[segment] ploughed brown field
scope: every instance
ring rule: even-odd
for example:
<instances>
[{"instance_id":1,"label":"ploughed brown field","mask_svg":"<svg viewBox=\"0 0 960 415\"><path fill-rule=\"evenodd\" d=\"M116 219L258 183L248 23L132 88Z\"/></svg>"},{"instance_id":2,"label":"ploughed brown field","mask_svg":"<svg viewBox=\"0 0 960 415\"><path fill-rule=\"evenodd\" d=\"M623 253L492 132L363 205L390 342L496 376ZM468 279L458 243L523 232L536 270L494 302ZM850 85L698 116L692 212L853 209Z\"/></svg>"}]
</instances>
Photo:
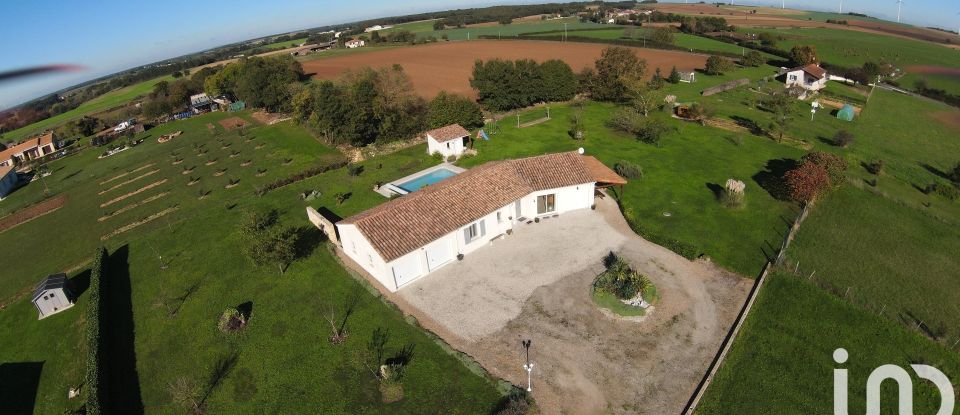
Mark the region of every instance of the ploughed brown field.
<instances>
[{"instance_id":1,"label":"ploughed brown field","mask_svg":"<svg viewBox=\"0 0 960 415\"><path fill-rule=\"evenodd\" d=\"M475 41L444 42L410 47L388 49L381 51L319 59L302 62L304 72L320 79L335 79L348 70L354 70L367 66L375 68L400 64L410 77L417 93L430 99L442 90L472 97L477 97L469 82L475 61L498 58L511 60L528 58L541 62L551 59L560 59L566 62L577 72L586 67L593 67L595 61L608 45L580 43L566 43L547 41L514 41L481 40ZM658 66L667 74L674 65L682 72L704 67L707 56L681 52L650 49L632 48L639 57L646 60L649 74Z\"/></svg>"}]
</instances>

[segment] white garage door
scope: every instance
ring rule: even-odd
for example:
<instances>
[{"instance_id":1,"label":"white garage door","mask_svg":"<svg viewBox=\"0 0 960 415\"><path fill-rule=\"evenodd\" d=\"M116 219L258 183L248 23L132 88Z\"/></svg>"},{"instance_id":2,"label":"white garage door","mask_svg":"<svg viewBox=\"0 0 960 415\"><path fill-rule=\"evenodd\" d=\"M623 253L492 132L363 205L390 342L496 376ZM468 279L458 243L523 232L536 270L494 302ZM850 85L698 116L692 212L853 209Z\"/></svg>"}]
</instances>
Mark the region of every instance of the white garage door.
<instances>
[{"instance_id":1,"label":"white garage door","mask_svg":"<svg viewBox=\"0 0 960 415\"><path fill-rule=\"evenodd\" d=\"M396 284L398 288L403 285L412 281L422 275L422 272L420 264L420 259L418 255L409 255L393 262L392 268Z\"/></svg>"},{"instance_id":2,"label":"white garage door","mask_svg":"<svg viewBox=\"0 0 960 415\"><path fill-rule=\"evenodd\" d=\"M429 272L433 271L439 267L453 260L455 256L452 243L449 238L444 238L430 244L425 247Z\"/></svg>"}]
</instances>

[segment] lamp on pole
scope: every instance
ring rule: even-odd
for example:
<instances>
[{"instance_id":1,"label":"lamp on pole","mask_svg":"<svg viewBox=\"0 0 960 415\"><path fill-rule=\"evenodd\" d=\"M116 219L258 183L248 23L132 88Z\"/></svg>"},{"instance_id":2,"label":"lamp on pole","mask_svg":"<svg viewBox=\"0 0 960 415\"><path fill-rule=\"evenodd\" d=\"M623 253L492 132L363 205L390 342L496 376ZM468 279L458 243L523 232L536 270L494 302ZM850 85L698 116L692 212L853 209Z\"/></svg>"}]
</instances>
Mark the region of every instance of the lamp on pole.
<instances>
[{"instance_id":1,"label":"lamp on pole","mask_svg":"<svg viewBox=\"0 0 960 415\"><path fill-rule=\"evenodd\" d=\"M533 363L530 362L529 355L529 349L531 344L531 340L522 340L522 344L525 349L526 355L526 364L523 365L524 370L526 370L528 375L528 382L527 393L532 391L531 377L531 373L533 368Z\"/></svg>"}]
</instances>

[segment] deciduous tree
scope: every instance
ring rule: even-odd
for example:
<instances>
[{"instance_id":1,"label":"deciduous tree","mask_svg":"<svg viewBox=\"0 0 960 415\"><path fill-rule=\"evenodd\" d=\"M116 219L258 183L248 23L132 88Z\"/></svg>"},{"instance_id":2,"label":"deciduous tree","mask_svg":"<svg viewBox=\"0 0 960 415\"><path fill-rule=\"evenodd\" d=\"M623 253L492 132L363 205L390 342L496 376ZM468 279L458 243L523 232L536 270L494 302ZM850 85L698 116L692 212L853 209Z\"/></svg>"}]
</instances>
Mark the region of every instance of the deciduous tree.
<instances>
[{"instance_id":1,"label":"deciduous tree","mask_svg":"<svg viewBox=\"0 0 960 415\"><path fill-rule=\"evenodd\" d=\"M604 49L599 59L595 62L596 74L591 86L591 92L594 98L601 101L613 101L620 102L625 101L628 97L626 93L625 82L643 80L646 70L646 61L637 57L633 50L623 47L614 46Z\"/></svg>"}]
</instances>

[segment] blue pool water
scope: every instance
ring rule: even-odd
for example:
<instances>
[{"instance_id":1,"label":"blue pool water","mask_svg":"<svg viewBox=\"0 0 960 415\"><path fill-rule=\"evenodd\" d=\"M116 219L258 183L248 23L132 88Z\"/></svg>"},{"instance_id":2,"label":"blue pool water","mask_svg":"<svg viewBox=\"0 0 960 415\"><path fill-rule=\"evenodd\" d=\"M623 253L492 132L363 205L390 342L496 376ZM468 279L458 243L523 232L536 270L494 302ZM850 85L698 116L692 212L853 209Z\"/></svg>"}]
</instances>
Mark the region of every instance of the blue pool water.
<instances>
[{"instance_id":1,"label":"blue pool water","mask_svg":"<svg viewBox=\"0 0 960 415\"><path fill-rule=\"evenodd\" d=\"M458 174L450 170L441 168L424 175L403 183L397 184L398 187L409 192L413 192L425 186L434 184Z\"/></svg>"}]
</instances>

